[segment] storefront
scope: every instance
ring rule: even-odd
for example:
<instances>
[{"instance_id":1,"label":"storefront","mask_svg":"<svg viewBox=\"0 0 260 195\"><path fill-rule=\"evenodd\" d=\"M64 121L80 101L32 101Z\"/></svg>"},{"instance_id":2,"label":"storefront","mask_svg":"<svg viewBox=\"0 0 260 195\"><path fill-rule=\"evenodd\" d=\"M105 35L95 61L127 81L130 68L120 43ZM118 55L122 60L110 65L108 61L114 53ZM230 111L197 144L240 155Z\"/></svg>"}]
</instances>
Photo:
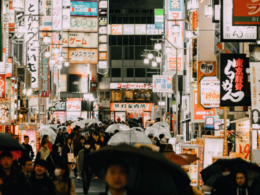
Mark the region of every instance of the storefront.
<instances>
[{"instance_id":1,"label":"storefront","mask_svg":"<svg viewBox=\"0 0 260 195\"><path fill-rule=\"evenodd\" d=\"M125 118L132 119L130 118L139 119L141 116L143 124L148 120L150 120L152 114L151 114L153 103L111 103L110 106L111 116L111 120L118 121L120 117L120 121L124 121L127 119Z\"/></svg>"}]
</instances>

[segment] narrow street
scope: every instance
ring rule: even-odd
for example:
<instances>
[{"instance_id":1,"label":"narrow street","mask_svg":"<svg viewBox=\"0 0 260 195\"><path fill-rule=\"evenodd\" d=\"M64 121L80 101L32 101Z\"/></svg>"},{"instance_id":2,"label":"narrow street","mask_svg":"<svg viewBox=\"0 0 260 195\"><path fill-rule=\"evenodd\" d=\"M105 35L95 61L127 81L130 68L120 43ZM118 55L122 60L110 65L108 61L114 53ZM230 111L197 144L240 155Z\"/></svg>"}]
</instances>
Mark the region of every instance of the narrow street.
<instances>
[{"instance_id":1,"label":"narrow street","mask_svg":"<svg viewBox=\"0 0 260 195\"><path fill-rule=\"evenodd\" d=\"M101 178L100 178L97 180L92 179L90 186L89 192L88 195L97 195L101 192L104 192L105 190L105 184L103 179ZM84 195L83 188L82 180L78 180L73 178L76 188L76 194L79 195Z\"/></svg>"}]
</instances>

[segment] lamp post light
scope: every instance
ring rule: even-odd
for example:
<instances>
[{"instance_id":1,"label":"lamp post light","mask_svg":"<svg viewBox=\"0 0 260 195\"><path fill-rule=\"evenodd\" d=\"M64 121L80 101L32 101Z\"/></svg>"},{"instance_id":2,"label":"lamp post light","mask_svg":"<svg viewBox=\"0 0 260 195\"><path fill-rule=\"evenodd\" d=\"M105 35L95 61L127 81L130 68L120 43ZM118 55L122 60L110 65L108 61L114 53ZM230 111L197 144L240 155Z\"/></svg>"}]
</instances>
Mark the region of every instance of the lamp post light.
<instances>
[{"instance_id":1,"label":"lamp post light","mask_svg":"<svg viewBox=\"0 0 260 195\"><path fill-rule=\"evenodd\" d=\"M149 59L147 58L144 59L144 64L149 64Z\"/></svg>"},{"instance_id":2,"label":"lamp post light","mask_svg":"<svg viewBox=\"0 0 260 195\"><path fill-rule=\"evenodd\" d=\"M152 61L152 67L157 67L157 62L156 61Z\"/></svg>"},{"instance_id":3,"label":"lamp post light","mask_svg":"<svg viewBox=\"0 0 260 195\"><path fill-rule=\"evenodd\" d=\"M153 54L152 53L148 53L148 59L151 60L154 58Z\"/></svg>"}]
</instances>

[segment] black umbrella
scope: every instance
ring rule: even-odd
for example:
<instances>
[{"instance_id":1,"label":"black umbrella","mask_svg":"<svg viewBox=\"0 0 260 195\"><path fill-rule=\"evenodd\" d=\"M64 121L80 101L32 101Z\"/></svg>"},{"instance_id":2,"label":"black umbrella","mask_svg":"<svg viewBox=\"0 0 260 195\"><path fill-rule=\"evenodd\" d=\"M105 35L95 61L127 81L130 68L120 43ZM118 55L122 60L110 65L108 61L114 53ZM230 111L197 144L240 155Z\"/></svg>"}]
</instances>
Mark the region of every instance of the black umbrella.
<instances>
[{"instance_id":1,"label":"black umbrella","mask_svg":"<svg viewBox=\"0 0 260 195\"><path fill-rule=\"evenodd\" d=\"M239 169L245 169L250 179L250 176L252 176L252 173L260 173L260 168L258 165L251 163L248 162L240 158L234 158L232 159L219 159L211 165L201 171L201 174L204 184L212 187L216 180L222 176L222 171L226 168L232 172L230 173L234 172Z\"/></svg>"},{"instance_id":2,"label":"black umbrella","mask_svg":"<svg viewBox=\"0 0 260 195\"><path fill-rule=\"evenodd\" d=\"M14 151L25 150L25 148L20 144L10 135L6 133L0 133L0 151L8 150L9 151Z\"/></svg>"},{"instance_id":3,"label":"black umbrella","mask_svg":"<svg viewBox=\"0 0 260 195\"><path fill-rule=\"evenodd\" d=\"M188 176L180 166L171 162L159 153L146 148L137 148L124 144L111 148L107 147L99 150L99 151L91 153L89 156L91 166L93 170L98 171L104 169L109 162L117 160L121 160L128 164L130 171L128 187L136 194L150 194L148 195L159 194L161 195L166 194L172 194L177 195L179 194L190 185L190 180Z\"/></svg>"},{"instance_id":4,"label":"black umbrella","mask_svg":"<svg viewBox=\"0 0 260 195\"><path fill-rule=\"evenodd\" d=\"M128 124L130 124L134 127L139 127L139 123L141 122L135 119L129 119L128 122Z\"/></svg>"}]
</instances>

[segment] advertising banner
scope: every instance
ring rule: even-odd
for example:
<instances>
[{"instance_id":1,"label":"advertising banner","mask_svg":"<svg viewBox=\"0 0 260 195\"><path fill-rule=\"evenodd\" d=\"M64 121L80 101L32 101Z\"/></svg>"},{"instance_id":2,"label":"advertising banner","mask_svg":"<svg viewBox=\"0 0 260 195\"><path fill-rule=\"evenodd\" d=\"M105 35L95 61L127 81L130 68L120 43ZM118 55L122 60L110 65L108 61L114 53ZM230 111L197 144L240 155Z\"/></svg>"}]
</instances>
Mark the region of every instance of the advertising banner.
<instances>
[{"instance_id":1,"label":"advertising banner","mask_svg":"<svg viewBox=\"0 0 260 195\"><path fill-rule=\"evenodd\" d=\"M66 112L59 111L55 111L53 114L53 116L55 119L55 123L57 123L57 121L60 121L61 124L66 122Z\"/></svg>"},{"instance_id":2,"label":"advertising banner","mask_svg":"<svg viewBox=\"0 0 260 195\"><path fill-rule=\"evenodd\" d=\"M41 15L44 15L41 18L41 22L40 29L42 30L51 31L52 29L52 21L53 13L52 13L53 11L52 6L53 8L53 4L52 0L41 0L41 12L40 10Z\"/></svg>"},{"instance_id":3,"label":"advertising banner","mask_svg":"<svg viewBox=\"0 0 260 195\"><path fill-rule=\"evenodd\" d=\"M110 103L110 111L150 111L152 110L152 106L155 104L152 103Z\"/></svg>"},{"instance_id":4,"label":"advertising banner","mask_svg":"<svg viewBox=\"0 0 260 195\"><path fill-rule=\"evenodd\" d=\"M10 125L11 121L10 118L11 120L10 113L11 115L10 110L10 104L0 104L0 121L1 125Z\"/></svg>"},{"instance_id":5,"label":"advertising banner","mask_svg":"<svg viewBox=\"0 0 260 195\"><path fill-rule=\"evenodd\" d=\"M90 16L97 17L99 12L98 11L98 2L79 1L75 0L71 0L71 10L70 15L73 16Z\"/></svg>"},{"instance_id":6,"label":"advertising banner","mask_svg":"<svg viewBox=\"0 0 260 195\"><path fill-rule=\"evenodd\" d=\"M260 54L259 56L260 52L260 45L249 45L249 61L252 62L260 62Z\"/></svg>"},{"instance_id":7,"label":"advertising banner","mask_svg":"<svg viewBox=\"0 0 260 195\"><path fill-rule=\"evenodd\" d=\"M233 0L221 0L221 26L221 42L230 42L234 41L234 42L238 41L243 42L253 42L257 40L257 27L255 26L250 26L252 27L246 26L233 26L232 17L233 4ZM239 6L241 6L240 3ZM241 8L244 9L244 7Z\"/></svg>"},{"instance_id":8,"label":"advertising banner","mask_svg":"<svg viewBox=\"0 0 260 195\"><path fill-rule=\"evenodd\" d=\"M223 156L223 151L224 145L223 147L224 141L224 139L212 138L205 138L204 153L204 160L203 167L204 169L210 165L212 164L212 157L215 156Z\"/></svg>"},{"instance_id":9,"label":"advertising banner","mask_svg":"<svg viewBox=\"0 0 260 195\"><path fill-rule=\"evenodd\" d=\"M70 111L81 111L81 99L79 98L69 98L67 101L67 109L65 110Z\"/></svg>"},{"instance_id":10,"label":"advertising banner","mask_svg":"<svg viewBox=\"0 0 260 195\"><path fill-rule=\"evenodd\" d=\"M208 116L206 117L205 118L205 122L204 124L205 130L220 130L219 125L224 124L224 119L219 119L219 116ZM227 119L227 129L230 129L230 126L229 119Z\"/></svg>"},{"instance_id":11,"label":"advertising banner","mask_svg":"<svg viewBox=\"0 0 260 195\"><path fill-rule=\"evenodd\" d=\"M172 88L172 77L174 76L170 75L153 75L153 92L164 92L173 93Z\"/></svg>"},{"instance_id":12,"label":"advertising banner","mask_svg":"<svg viewBox=\"0 0 260 195\"><path fill-rule=\"evenodd\" d=\"M146 25L144 24L135 24L135 35L146 35Z\"/></svg>"},{"instance_id":13,"label":"advertising banner","mask_svg":"<svg viewBox=\"0 0 260 195\"><path fill-rule=\"evenodd\" d=\"M63 32L63 39L62 44L63 42L63 47L80 48L97 48L98 46L98 34L96 33L77 33L67 32Z\"/></svg>"},{"instance_id":14,"label":"advertising banner","mask_svg":"<svg viewBox=\"0 0 260 195\"><path fill-rule=\"evenodd\" d=\"M56 0L54 1L53 2L53 8L52 12L53 10L52 26L52 30L59 31L61 31L63 29L62 26L62 15L63 17L62 10L63 10L62 7L62 0Z\"/></svg>"},{"instance_id":15,"label":"advertising banner","mask_svg":"<svg viewBox=\"0 0 260 195\"><path fill-rule=\"evenodd\" d=\"M249 67L249 61L247 57L246 59L246 54L220 54L220 81L221 85L220 96L220 105L223 106L251 106L251 101L249 96L249 99L246 95L247 89L247 79L246 68Z\"/></svg>"},{"instance_id":16,"label":"advertising banner","mask_svg":"<svg viewBox=\"0 0 260 195\"><path fill-rule=\"evenodd\" d=\"M48 98L49 94L49 83L48 85L49 79L49 75L50 77L49 72L48 60L47 58L43 58L42 70L43 84L44 88L42 96L43 97L44 93Z\"/></svg>"},{"instance_id":17,"label":"advertising banner","mask_svg":"<svg viewBox=\"0 0 260 195\"><path fill-rule=\"evenodd\" d=\"M28 68L28 69L31 73L32 79L31 88L38 88L38 62L39 50L38 48L30 47L27 52L28 53L24 52L25 65L26 63ZM30 20L28 16L26 17L25 18L25 26L27 30L24 35L24 42L26 43L38 30L38 23L35 23L36 26L33 27L32 25L32 21L34 20L38 20L38 17L30 17ZM25 15L38 15L39 13L39 6L36 2L35 4L35 0L25 0ZM38 40L38 36L36 36L35 35L34 40Z\"/></svg>"},{"instance_id":18,"label":"advertising banner","mask_svg":"<svg viewBox=\"0 0 260 195\"><path fill-rule=\"evenodd\" d=\"M121 35L123 34L122 30L123 32L122 28L123 30L123 26L121 25L111 25L112 31L112 35Z\"/></svg>"},{"instance_id":19,"label":"advertising banner","mask_svg":"<svg viewBox=\"0 0 260 195\"><path fill-rule=\"evenodd\" d=\"M59 85L60 89L59 87L60 92L67 92L67 75L65 74L60 74Z\"/></svg>"},{"instance_id":20,"label":"advertising banner","mask_svg":"<svg viewBox=\"0 0 260 195\"><path fill-rule=\"evenodd\" d=\"M6 80L5 74L1 74L0 77L0 99L3 98L4 99L5 98L5 94Z\"/></svg>"},{"instance_id":21,"label":"advertising banner","mask_svg":"<svg viewBox=\"0 0 260 195\"><path fill-rule=\"evenodd\" d=\"M77 48L63 48L63 50L66 54L67 52L67 58L69 58L69 63L75 63L86 64L88 63L93 64L97 64L98 62L98 51L97 49L93 49Z\"/></svg>"},{"instance_id":22,"label":"advertising banner","mask_svg":"<svg viewBox=\"0 0 260 195\"><path fill-rule=\"evenodd\" d=\"M68 29L72 32L97 32L98 30L98 18L96 17L72 17L71 15L70 20L70 29Z\"/></svg>"},{"instance_id":23,"label":"advertising banner","mask_svg":"<svg viewBox=\"0 0 260 195\"><path fill-rule=\"evenodd\" d=\"M147 24L147 35L151 35L152 34L156 35L159 34L159 30L155 28L155 24Z\"/></svg>"},{"instance_id":24,"label":"advertising banner","mask_svg":"<svg viewBox=\"0 0 260 195\"><path fill-rule=\"evenodd\" d=\"M7 66L8 65L7 67L6 65L6 77L12 77L13 67L13 58L9 57L8 60Z\"/></svg>"},{"instance_id":25,"label":"advertising banner","mask_svg":"<svg viewBox=\"0 0 260 195\"><path fill-rule=\"evenodd\" d=\"M217 78L216 76L205 76L207 77L203 77L200 81L200 104L205 108L218 108L220 105L220 82Z\"/></svg>"},{"instance_id":26,"label":"advertising banner","mask_svg":"<svg viewBox=\"0 0 260 195\"><path fill-rule=\"evenodd\" d=\"M124 24L123 27L123 34L126 35L134 35L135 33L135 25L133 24Z\"/></svg>"},{"instance_id":27,"label":"advertising banner","mask_svg":"<svg viewBox=\"0 0 260 195\"><path fill-rule=\"evenodd\" d=\"M250 149L249 140L249 133L250 125L249 120L245 121L236 123L236 134L239 136L236 139L236 153L240 153L242 157L246 160L249 160Z\"/></svg>"},{"instance_id":28,"label":"advertising banner","mask_svg":"<svg viewBox=\"0 0 260 195\"><path fill-rule=\"evenodd\" d=\"M253 25L260 25L260 5L258 1L259 0L235 0L233 3L233 24L236 25L246 25L244 26Z\"/></svg>"},{"instance_id":29,"label":"advertising banner","mask_svg":"<svg viewBox=\"0 0 260 195\"><path fill-rule=\"evenodd\" d=\"M107 53L105 52L100 52L99 55L99 60L107 60Z\"/></svg>"},{"instance_id":30,"label":"advertising banner","mask_svg":"<svg viewBox=\"0 0 260 195\"><path fill-rule=\"evenodd\" d=\"M66 102L56 102L55 101L54 106L55 111L66 111Z\"/></svg>"},{"instance_id":31,"label":"advertising banner","mask_svg":"<svg viewBox=\"0 0 260 195\"><path fill-rule=\"evenodd\" d=\"M99 35L99 43L107 43L107 35Z\"/></svg>"},{"instance_id":32,"label":"advertising banner","mask_svg":"<svg viewBox=\"0 0 260 195\"><path fill-rule=\"evenodd\" d=\"M260 62L250 62L250 77L251 95L252 109L253 117L252 119L253 129L260 129L260 91Z\"/></svg>"},{"instance_id":33,"label":"advertising banner","mask_svg":"<svg viewBox=\"0 0 260 195\"><path fill-rule=\"evenodd\" d=\"M152 89L153 87L152 83L110 83L110 89Z\"/></svg>"},{"instance_id":34,"label":"advertising banner","mask_svg":"<svg viewBox=\"0 0 260 195\"><path fill-rule=\"evenodd\" d=\"M69 121L69 120L73 121L77 121L79 116L80 118L81 116L81 112L67 112L66 115L66 120Z\"/></svg>"},{"instance_id":35,"label":"advertising banner","mask_svg":"<svg viewBox=\"0 0 260 195\"><path fill-rule=\"evenodd\" d=\"M70 29L70 11L71 7L70 9L70 4L69 5L65 5L63 4L62 14L63 14L62 18L63 22L63 30ZM68 2L70 3L70 1Z\"/></svg>"},{"instance_id":36,"label":"advertising banner","mask_svg":"<svg viewBox=\"0 0 260 195\"><path fill-rule=\"evenodd\" d=\"M99 28L99 34L107 34L107 26L102 26L100 27Z\"/></svg>"},{"instance_id":37,"label":"advertising banner","mask_svg":"<svg viewBox=\"0 0 260 195\"><path fill-rule=\"evenodd\" d=\"M154 14L155 12L155 28L158 29L164 29L164 24L163 26L164 22L164 10L162 9L155 9Z\"/></svg>"},{"instance_id":38,"label":"advertising banner","mask_svg":"<svg viewBox=\"0 0 260 195\"><path fill-rule=\"evenodd\" d=\"M220 19L220 7L219 0L212 0L212 7L213 11L212 22L215 23L219 23Z\"/></svg>"}]
</instances>

